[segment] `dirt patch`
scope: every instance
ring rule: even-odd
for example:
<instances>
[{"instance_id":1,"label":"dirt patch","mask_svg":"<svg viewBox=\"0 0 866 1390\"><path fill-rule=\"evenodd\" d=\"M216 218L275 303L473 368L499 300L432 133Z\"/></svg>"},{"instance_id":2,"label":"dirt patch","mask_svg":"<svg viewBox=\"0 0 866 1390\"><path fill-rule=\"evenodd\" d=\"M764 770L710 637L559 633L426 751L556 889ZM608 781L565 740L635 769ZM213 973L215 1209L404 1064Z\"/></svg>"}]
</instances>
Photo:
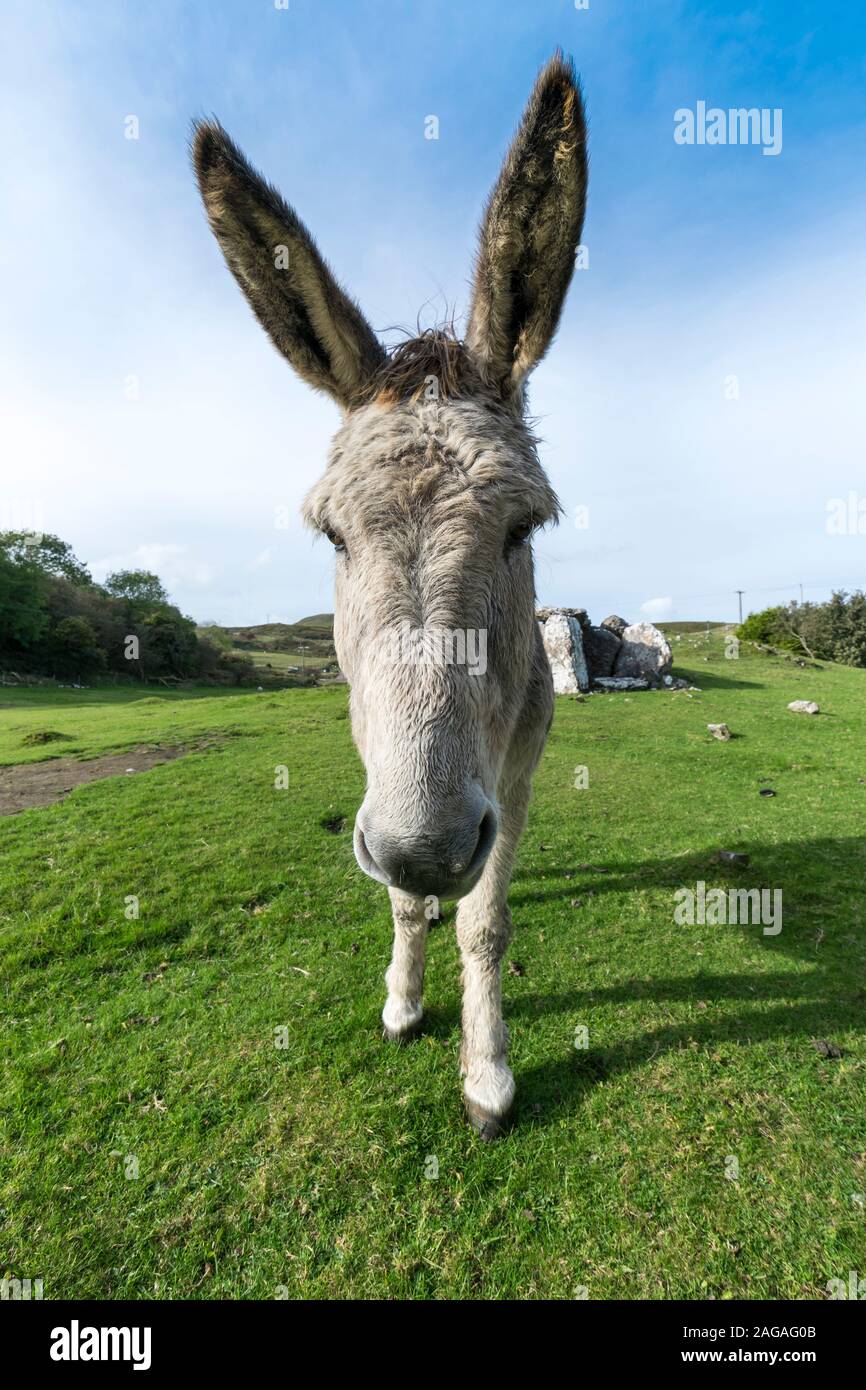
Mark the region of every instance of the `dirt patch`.
<instances>
[{"instance_id":1,"label":"dirt patch","mask_svg":"<svg viewBox=\"0 0 866 1390\"><path fill-rule=\"evenodd\" d=\"M344 815L333 818L323 818L320 822L321 827L330 833L336 835L340 834L345 830L347 819Z\"/></svg>"},{"instance_id":2,"label":"dirt patch","mask_svg":"<svg viewBox=\"0 0 866 1390\"><path fill-rule=\"evenodd\" d=\"M31 808L45 806L61 800L78 786L105 778L136 773L178 758L190 750L183 746L140 746L126 752L82 760L67 757L20 765L0 767L0 816L14 814Z\"/></svg>"}]
</instances>

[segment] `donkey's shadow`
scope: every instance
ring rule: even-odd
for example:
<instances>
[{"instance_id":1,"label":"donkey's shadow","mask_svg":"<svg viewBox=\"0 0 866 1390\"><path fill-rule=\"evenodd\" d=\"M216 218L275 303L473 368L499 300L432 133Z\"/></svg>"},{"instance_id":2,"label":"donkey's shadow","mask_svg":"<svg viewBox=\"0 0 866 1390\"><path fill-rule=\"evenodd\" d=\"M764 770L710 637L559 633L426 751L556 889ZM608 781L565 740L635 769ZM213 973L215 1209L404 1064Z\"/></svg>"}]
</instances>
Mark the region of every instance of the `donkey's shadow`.
<instances>
[{"instance_id":1,"label":"donkey's shadow","mask_svg":"<svg viewBox=\"0 0 866 1390\"><path fill-rule=\"evenodd\" d=\"M833 1033L862 1028L866 1014L866 970L847 970L847 947L862 944L866 928L856 900L866 878L866 836L752 847L749 869L736 869L719 862L716 850L629 864L597 864L609 872L577 871L563 888L552 888L547 877L540 892L531 890L534 875L517 876L512 897L517 948L519 952L521 904L651 887L671 889L703 877L709 884L735 887L777 885L791 902L790 916L778 937L764 937L756 926L717 928L744 932L751 946L772 950L781 964L784 957L810 961L814 968L725 975L706 973L626 980L614 985L508 997L506 982L504 1017L515 1027L547 1015L566 1015L575 1023L591 1024L593 1013L605 1005L652 1001L708 1005L706 1016L643 1031L606 1047L574 1048L567 1029L561 1054L527 1068L517 1067L516 1119L524 1124L543 1125L561 1119L563 1112L579 1110L593 1088L614 1076L636 1070L664 1054L693 1045L758 1043L786 1038L801 1039L807 1048L813 1039L832 1038ZM456 1010L432 1007L424 1030L445 1039L459 1023ZM712 1005L733 1000L751 1005L715 1018ZM841 926L821 936L829 905ZM808 886L803 883L803 863L815 865ZM578 915L572 928L576 946L581 938ZM756 1007L775 1000L775 1008Z\"/></svg>"},{"instance_id":2,"label":"donkey's shadow","mask_svg":"<svg viewBox=\"0 0 866 1390\"><path fill-rule=\"evenodd\" d=\"M579 1109L592 1088L611 1077L638 1069L663 1054L694 1045L757 1043L785 1038L801 1038L805 1046L834 1032L863 1027L866 989L853 990L849 998L823 998L823 991L797 1003L785 998L786 991L803 995L811 978L800 975L769 976L693 977L658 982L648 989L645 981L635 982L635 993L629 996L628 985L605 990L548 996L541 1009L532 1006L538 1001L522 1000L505 1012L506 1019L528 1013L537 1018L539 1013L562 1012L589 1020L592 1008L612 999L689 998L706 1003L711 998L748 997L756 1003L769 998L781 999L772 1010L745 1009L726 1016L663 1026L605 1048L573 1049L570 1053L518 1071L517 1116L541 1125L558 1119L564 1111ZM686 982L692 987L686 995L682 988Z\"/></svg>"},{"instance_id":3,"label":"donkey's shadow","mask_svg":"<svg viewBox=\"0 0 866 1390\"><path fill-rule=\"evenodd\" d=\"M612 893L628 894L649 889L664 890L672 896L676 889L704 880L708 887L738 888L780 888L784 896L784 927L776 936L756 935L760 945L777 953L821 964L815 944L815 929L824 926L828 911L835 912L834 927L841 916L847 932L862 938L866 933L861 904L866 881L866 835L747 845L748 866L723 861L718 857L724 841L686 854L627 862L606 859L603 852L594 848L586 851L593 864L582 863L582 854L574 854L574 868L552 867L545 875L523 869L515 873L509 899L518 933L522 905L599 898ZM741 930L754 939L756 928L748 925ZM733 836L731 848L740 849L740 836ZM573 921L578 936L580 918L578 914Z\"/></svg>"}]
</instances>

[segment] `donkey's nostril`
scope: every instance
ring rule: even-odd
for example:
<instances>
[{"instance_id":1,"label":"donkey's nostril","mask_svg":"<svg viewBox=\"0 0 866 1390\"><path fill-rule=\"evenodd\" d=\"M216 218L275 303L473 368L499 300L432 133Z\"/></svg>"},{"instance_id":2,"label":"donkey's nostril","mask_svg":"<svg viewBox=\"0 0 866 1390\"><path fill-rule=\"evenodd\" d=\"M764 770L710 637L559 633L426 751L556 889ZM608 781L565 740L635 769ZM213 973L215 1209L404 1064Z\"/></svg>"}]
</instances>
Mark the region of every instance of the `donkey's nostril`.
<instances>
[{"instance_id":1,"label":"donkey's nostril","mask_svg":"<svg viewBox=\"0 0 866 1390\"><path fill-rule=\"evenodd\" d=\"M356 818L354 834L354 848L357 861L364 873L387 886L391 886L392 880L387 870L379 865L370 850L360 818Z\"/></svg>"},{"instance_id":2,"label":"donkey's nostril","mask_svg":"<svg viewBox=\"0 0 866 1390\"><path fill-rule=\"evenodd\" d=\"M488 806L479 824L477 842L469 864L461 866L459 870L455 869L455 873L465 873L468 877L476 872L485 861L492 847L498 828L497 819L492 807Z\"/></svg>"},{"instance_id":3,"label":"donkey's nostril","mask_svg":"<svg viewBox=\"0 0 866 1390\"><path fill-rule=\"evenodd\" d=\"M465 854L451 861L448 867L452 876L456 878L464 877L468 878L475 874L487 858L496 835L498 826L496 816L492 808L488 806L478 825L475 844L470 854Z\"/></svg>"}]
</instances>

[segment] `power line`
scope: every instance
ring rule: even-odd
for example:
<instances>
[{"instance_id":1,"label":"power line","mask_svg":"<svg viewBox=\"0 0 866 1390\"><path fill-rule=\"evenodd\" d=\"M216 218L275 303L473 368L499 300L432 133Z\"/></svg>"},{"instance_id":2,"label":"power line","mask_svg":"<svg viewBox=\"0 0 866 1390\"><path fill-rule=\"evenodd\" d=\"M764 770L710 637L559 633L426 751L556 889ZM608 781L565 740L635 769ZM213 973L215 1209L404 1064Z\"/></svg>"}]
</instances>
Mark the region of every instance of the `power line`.
<instances>
[{"instance_id":1,"label":"power line","mask_svg":"<svg viewBox=\"0 0 866 1390\"><path fill-rule=\"evenodd\" d=\"M747 590L742 590L742 594L786 593L799 588L802 596L803 589L826 589L831 591L843 588L852 589L864 586L864 576L856 580L795 582L784 585L751 587ZM730 591L717 591L710 593L681 595L677 593L674 597L679 601L691 602L706 599L723 599L729 596ZM741 590L734 590L736 594Z\"/></svg>"}]
</instances>

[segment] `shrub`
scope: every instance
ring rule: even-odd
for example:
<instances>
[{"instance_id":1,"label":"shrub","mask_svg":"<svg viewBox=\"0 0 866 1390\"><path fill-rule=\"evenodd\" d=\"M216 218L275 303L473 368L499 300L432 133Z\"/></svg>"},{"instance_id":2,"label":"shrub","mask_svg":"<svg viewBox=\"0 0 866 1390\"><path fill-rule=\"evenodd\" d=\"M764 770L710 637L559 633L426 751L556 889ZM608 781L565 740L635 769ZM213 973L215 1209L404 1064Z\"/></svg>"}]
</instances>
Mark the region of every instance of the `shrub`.
<instances>
[{"instance_id":1,"label":"shrub","mask_svg":"<svg viewBox=\"0 0 866 1390\"><path fill-rule=\"evenodd\" d=\"M851 666L866 667L866 595L861 590L849 595L844 591L835 591L829 602L823 604L807 603L771 608L749 615L736 631L739 638L807 654L815 659L832 661Z\"/></svg>"}]
</instances>

